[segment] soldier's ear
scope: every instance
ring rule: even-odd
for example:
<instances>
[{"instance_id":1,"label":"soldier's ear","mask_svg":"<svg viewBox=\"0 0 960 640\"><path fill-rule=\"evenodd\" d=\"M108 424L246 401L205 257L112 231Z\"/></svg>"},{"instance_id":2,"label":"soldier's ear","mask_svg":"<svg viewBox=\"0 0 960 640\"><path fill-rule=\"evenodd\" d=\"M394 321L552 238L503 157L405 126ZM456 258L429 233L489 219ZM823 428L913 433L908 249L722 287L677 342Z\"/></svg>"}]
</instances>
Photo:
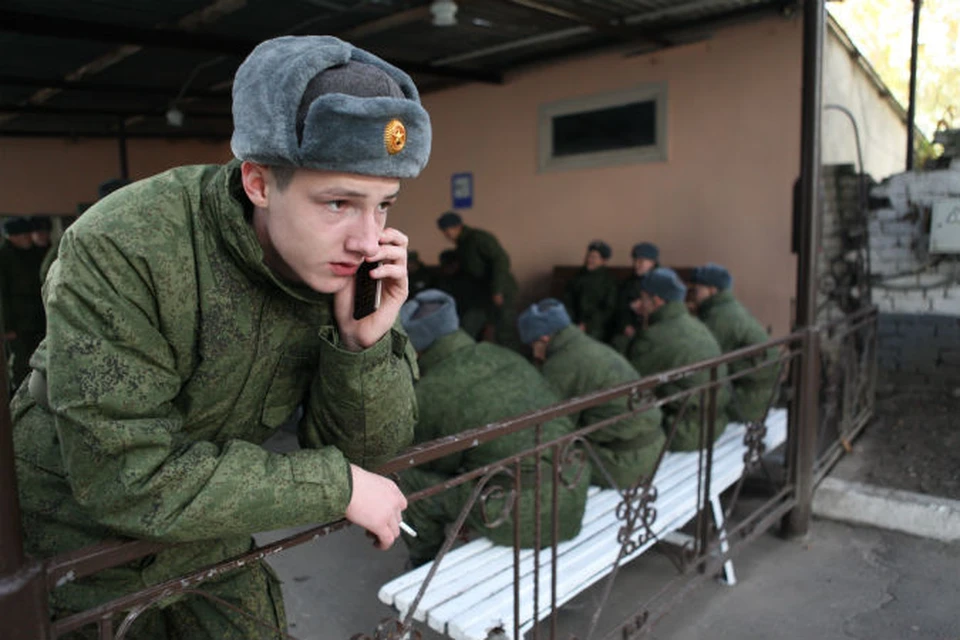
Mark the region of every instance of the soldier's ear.
<instances>
[{"instance_id":1,"label":"soldier's ear","mask_svg":"<svg viewBox=\"0 0 960 640\"><path fill-rule=\"evenodd\" d=\"M244 161L241 166L241 175L243 187L246 194L254 206L262 208L266 208L269 202L269 168L260 164L248 161Z\"/></svg>"}]
</instances>

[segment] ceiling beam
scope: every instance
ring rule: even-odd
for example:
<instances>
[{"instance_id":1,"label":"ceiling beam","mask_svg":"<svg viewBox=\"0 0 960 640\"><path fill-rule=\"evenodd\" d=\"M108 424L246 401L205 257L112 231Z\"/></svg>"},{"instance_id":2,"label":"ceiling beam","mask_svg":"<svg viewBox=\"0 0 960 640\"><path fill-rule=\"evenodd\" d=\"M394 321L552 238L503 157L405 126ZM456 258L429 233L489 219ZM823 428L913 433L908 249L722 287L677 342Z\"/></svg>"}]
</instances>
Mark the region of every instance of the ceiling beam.
<instances>
[{"instance_id":1,"label":"ceiling beam","mask_svg":"<svg viewBox=\"0 0 960 640\"><path fill-rule=\"evenodd\" d=\"M355 41L416 22L431 19L431 14L429 5L404 10L351 27L336 35L345 41Z\"/></svg>"},{"instance_id":2,"label":"ceiling beam","mask_svg":"<svg viewBox=\"0 0 960 640\"><path fill-rule=\"evenodd\" d=\"M0 113L23 115L54 116L99 117L129 117L140 116L165 117L166 110L150 109L90 108L53 107L37 105L13 104L0 104ZM187 119L222 119L229 120L233 117L230 112L198 111L188 111L184 114Z\"/></svg>"},{"instance_id":3,"label":"ceiling beam","mask_svg":"<svg viewBox=\"0 0 960 640\"><path fill-rule=\"evenodd\" d=\"M523 7L546 15L550 15L571 21L581 25L589 27L598 34L610 37L617 40L634 41L640 39L649 41L663 47L671 46L672 42L665 38L661 34L649 32L640 32L624 27L621 20L605 21L543 3L538 0L500 0L507 4Z\"/></svg>"},{"instance_id":4,"label":"ceiling beam","mask_svg":"<svg viewBox=\"0 0 960 640\"><path fill-rule=\"evenodd\" d=\"M10 11L0 10L0 30L49 37L88 40L141 47L146 46L195 50L241 57L249 53L258 43L244 39L211 34L159 28L137 28L69 19L53 18ZM435 67L421 63L390 59L391 63L410 73L417 73L468 81L499 84L503 82L502 74L496 72L478 71Z\"/></svg>"},{"instance_id":5,"label":"ceiling beam","mask_svg":"<svg viewBox=\"0 0 960 640\"><path fill-rule=\"evenodd\" d=\"M38 15L0 9L0 31L47 37L85 40L105 43L183 49L241 56L246 55L256 44L244 39L220 35L163 28L147 28Z\"/></svg>"},{"instance_id":6,"label":"ceiling beam","mask_svg":"<svg viewBox=\"0 0 960 640\"><path fill-rule=\"evenodd\" d=\"M6 86L30 88L50 88L62 91L78 91L94 93L127 94L161 96L168 99L180 93L181 87L161 87L135 84L131 85L108 83L89 82L85 80L75 81L52 78L34 78L22 76L0 74L0 86ZM184 93L184 98L205 99L229 99L231 94L227 91L194 90Z\"/></svg>"},{"instance_id":7,"label":"ceiling beam","mask_svg":"<svg viewBox=\"0 0 960 640\"><path fill-rule=\"evenodd\" d=\"M85 138L102 139L106 138L115 139L119 134L115 131L89 131L83 132L66 129L53 130L15 129L6 130L0 129L0 138L61 138L72 139ZM217 142L229 140L231 136L231 132L185 132L181 131L169 132L147 132L126 131L124 135L126 139L158 139L181 140L199 140Z\"/></svg>"}]
</instances>

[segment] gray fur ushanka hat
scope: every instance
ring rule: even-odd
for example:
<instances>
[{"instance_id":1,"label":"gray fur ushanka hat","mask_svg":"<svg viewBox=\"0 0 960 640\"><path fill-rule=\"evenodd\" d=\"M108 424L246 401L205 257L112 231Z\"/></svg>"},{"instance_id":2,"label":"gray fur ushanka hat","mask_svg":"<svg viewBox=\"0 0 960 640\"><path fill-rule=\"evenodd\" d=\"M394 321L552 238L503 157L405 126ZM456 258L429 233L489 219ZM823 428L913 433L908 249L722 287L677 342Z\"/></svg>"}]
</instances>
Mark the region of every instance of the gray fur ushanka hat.
<instances>
[{"instance_id":1,"label":"gray fur ushanka hat","mask_svg":"<svg viewBox=\"0 0 960 640\"><path fill-rule=\"evenodd\" d=\"M233 86L233 106L234 130L230 147L237 158L269 165L288 166L393 178L416 177L428 162L431 144L431 124L412 79L398 68L363 50L331 36L285 36L265 41L256 47L238 69ZM309 105L301 105L309 84L319 81L323 88ZM328 70L333 72L330 82L323 78Z\"/></svg>"}]
</instances>

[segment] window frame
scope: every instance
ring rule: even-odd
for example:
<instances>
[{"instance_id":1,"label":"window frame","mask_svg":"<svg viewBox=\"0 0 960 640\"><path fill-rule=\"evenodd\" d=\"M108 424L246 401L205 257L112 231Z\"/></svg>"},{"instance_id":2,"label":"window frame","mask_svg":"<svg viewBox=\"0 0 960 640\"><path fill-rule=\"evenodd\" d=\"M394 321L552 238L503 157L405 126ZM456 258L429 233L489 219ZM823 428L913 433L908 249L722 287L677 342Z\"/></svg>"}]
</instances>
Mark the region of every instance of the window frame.
<instances>
[{"instance_id":1,"label":"window frame","mask_svg":"<svg viewBox=\"0 0 960 640\"><path fill-rule=\"evenodd\" d=\"M667 130L667 86L665 82L651 83L616 91L565 99L539 106L538 167L540 172L603 167L637 163L664 162L668 159ZM655 125L655 143L651 145L562 156L558 157L553 155L553 121L555 117L622 106L632 103L654 101Z\"/></svg>"}]
</instances>

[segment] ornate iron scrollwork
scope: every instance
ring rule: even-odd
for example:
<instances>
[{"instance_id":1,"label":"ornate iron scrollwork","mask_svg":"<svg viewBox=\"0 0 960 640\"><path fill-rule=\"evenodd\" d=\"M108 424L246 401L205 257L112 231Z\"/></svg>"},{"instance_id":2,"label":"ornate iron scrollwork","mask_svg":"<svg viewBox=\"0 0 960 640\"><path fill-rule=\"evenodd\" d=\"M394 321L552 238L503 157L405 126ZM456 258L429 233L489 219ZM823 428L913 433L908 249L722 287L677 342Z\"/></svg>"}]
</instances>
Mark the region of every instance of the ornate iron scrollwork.
<instances>
[{"instance_id":1,"label":"ornate iron scrollwork","mask_svg":"<svg viewBox=\"0 0 960 640\"><path fill-rule=\"evenodd\" d=\"M767 433L767 428L763 422L750 422L747 426L743 442L747 449L743 459L745 464L748 469L756 465L766 451L766 447L764 439Z\"/></svg>"},{"instance_id":2,"label":"ornate iron scrollwork","mask_svg":"<svg viewBox=\"0 0 960 640\"><path fill-rule=\"evenodd\" d=\"M652 529L657 517L657 509L653 504L657 499L658 493L656 487L652 485L648 487L638 485L626 490L622 501L617 507L616 514L618 519L626 521L618 533L618 542L623 546L623 555L629 555L637 549L656 537Z\"/></svg>"}]
</instances>

